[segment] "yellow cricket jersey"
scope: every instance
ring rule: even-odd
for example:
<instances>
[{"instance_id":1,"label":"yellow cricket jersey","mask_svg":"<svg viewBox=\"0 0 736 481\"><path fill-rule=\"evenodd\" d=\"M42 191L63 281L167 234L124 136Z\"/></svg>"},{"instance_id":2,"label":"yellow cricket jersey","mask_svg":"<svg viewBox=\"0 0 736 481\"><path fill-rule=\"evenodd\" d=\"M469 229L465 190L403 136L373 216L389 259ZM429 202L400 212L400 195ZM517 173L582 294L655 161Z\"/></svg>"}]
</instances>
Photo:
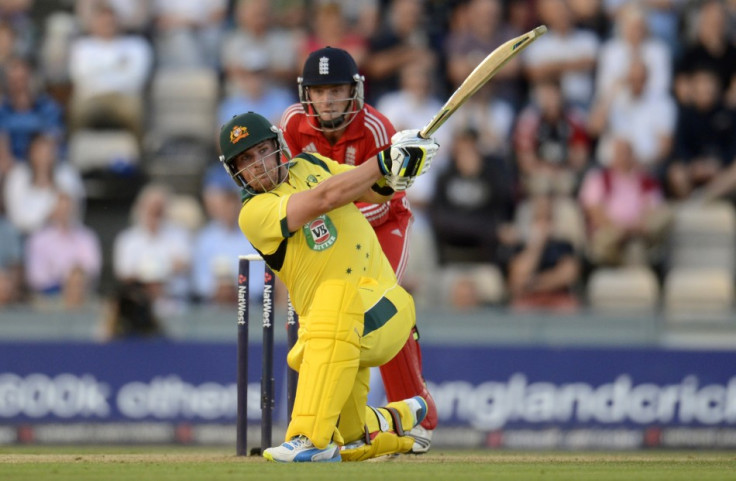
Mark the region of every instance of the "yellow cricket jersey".
<instances>
[{"instance_id":1,"label":"yellow cricket jersey","mask_svg":"<svg viewBox=\"0 0 736 481\"><path fill-rule=\"evenodd\" d=\"M296 312L302 316L312 303L316 289L324 281L330 279L344 279L357 286L362 276L375 279L378 283L372 294L363 295L369 306L380 300L386 291L398 283L389 262L383 253L373 228L353 203L335 209L311 221L295 232L288 232L286 217L286 207L293 194L313 188L325 179L355 167L341 164L318 154L302 153L293 159L289 172L289 178L272 191L251 196L245 199L239 218L240 228L247 238L287 287Z\"/></svg>"}]
</instances>

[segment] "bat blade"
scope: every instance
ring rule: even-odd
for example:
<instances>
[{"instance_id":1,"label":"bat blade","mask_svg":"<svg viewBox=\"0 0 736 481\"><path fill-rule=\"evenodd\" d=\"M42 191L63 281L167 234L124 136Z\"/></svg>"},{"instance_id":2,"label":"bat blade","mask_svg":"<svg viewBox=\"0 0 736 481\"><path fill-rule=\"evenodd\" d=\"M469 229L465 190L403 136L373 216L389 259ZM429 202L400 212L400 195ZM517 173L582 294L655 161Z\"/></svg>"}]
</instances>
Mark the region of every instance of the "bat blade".
<instances>
[{"instance_id":1,"label":"bat blade","mask_svg":"<svg viewBox=\"0 0 736 481\"><path fill-rule=\"evenodd\" d=\"M485 84L509 61L522 51L535 40L547 32L547 26L541 25L526 33L510 40L499 46L484 59L468 76L450 97L443 106L419 133L421 138L428 138L463 104Z\"/></svg>"}]
</instances>

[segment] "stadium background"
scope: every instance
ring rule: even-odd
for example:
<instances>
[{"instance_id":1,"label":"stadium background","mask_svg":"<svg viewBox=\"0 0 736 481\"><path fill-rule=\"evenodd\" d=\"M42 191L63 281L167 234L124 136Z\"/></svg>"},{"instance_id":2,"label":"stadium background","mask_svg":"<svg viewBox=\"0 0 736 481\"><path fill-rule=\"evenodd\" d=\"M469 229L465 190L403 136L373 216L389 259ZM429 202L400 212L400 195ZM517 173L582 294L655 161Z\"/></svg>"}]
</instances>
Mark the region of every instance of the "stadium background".
<instances>
[{"instance_id":1,"label":"stadium background","mask_svg":"<svg viewBox=\"0 0 736 481\"><path fill-rule=\"evenodd\" d=\"M442 428L437 435L437 446L539 449L637 449L660 446L733 448L736 443L736 363L733 306L733 257L736 226L731 201L706 204L664 194L675 215L657 263L609 267L594 265L586 255L584 216L575 194L569 193L573 214L562 223L562 230L578 228L572 241L580 272L565 292L577 299L575 310L543 307L521 309L514 302L505 271L496 264L464 258L464 249L449 249L449 258L438 258L430 218L433 187L428 181L414 198L418 219L409 279L418 299L427 378L437 396ZM160 182L170 186L176 206L168 212L194 233L206 223L203 201L208 170L216 161L214 133L232 88L224 63L208 64L212 57L176 56L191 39L172 34L167 45L152 13L162 6L155 2L112 2L152 8L143 18L130 17L128 32L141 38L152 47L152 65L138 94L145 111L137 130L101 124L73 129L70 106L76 93L68 56L73 42L85 33L89 2L9 1L0 6L0 29L10 37L2 72L16 55L30 60L38 86L58 103L63 117L50 133L59 144L58 162L70 164L82 177L84 223L99 236L101 265L80 302L70 305L62 293L36 291L22 279L18 295L0 308L0 443L97 444L101 443L234 444L235 305L191 295L166 297L157 307L163 335L150 339L114 339L106 329L106 309L118 286L112 258L116 237L128 224L135 197L147 183ZM370 31L372 13L386 26L394 2L305 2L270 2L281 14L269 22L302 40L294 48L292 70L270 79L294 98L299 48L306 48L318 12L337 13L352 32ZM685 103L674 79L687 70L679 63L693 39L702 2L673 1L648 12L649 35L667 45L672 65L667 93L678 108ZM468 25L463 13L471 2L416 2L425 9L421 30L425 48L436 54L431 72L434 96L440 103L453 89L447 53L450 36ZM480 97L487 105L506 100L514 114L500 143L485 147L517 172L520 145L514 142L535 82L520 65L516 77ZM599 47L617 36L615 11L624 1L571 2L577 27L597 37ZM509 36L513 29L535 24L536 1L507 1L493 38ZM523 232L525 203L531 196L518 171L511 221ZM204 2L224 9L214 22L223 35L236 27L233 2ZM589 135L584 173L605 163L596 150L601 136ZM267 59L250 51L241 68L262 74ZM569 99L583 119L589 119L597 98L595 92L585 101ZM370 102L380 102L378 80L366 77ZM256 358L259 336L256 312L251 333ZM589 78L596 79L602 51L597 49ZM284 333L277 330L277 359L283 359ZM376 39L365 51L365 66L379 45ZM732 21L725 28L731 50L735 34ZM12 133L13 125L4 112L1 128ZM733 2L723 2L727 19L733 19ZM249 412L256 440L258 411ZM278 418L283 421L283 397L279 395ZM672 118L670 135L675 137L678 122ZM257 400L258 384L249 389ZM158 283L166 273L155 272ZM446 146L454 137L446 132Z\"/></svg>"}]
</instances>

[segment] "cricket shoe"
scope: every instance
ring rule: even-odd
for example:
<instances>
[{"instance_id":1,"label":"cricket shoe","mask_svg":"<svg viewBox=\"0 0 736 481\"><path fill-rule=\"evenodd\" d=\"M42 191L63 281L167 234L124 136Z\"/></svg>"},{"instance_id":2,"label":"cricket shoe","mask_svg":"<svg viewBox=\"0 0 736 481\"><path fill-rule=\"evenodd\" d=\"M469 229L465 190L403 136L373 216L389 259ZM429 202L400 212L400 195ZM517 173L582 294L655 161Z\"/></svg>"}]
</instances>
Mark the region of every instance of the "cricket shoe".
<instances>
[{"instance_id":1,"label":"cricket shoe","mask_svg":"<svg viewBox=\"0 0 736 481\"><path fill-rule=\"evenodd\" d=\"M270 461L279 462L341 462L340 449L334 442L330 442L325 449L316 448L311 441L305 436L299 435L286 442L279 446L266 449L263 454L264 458Z\"/></svg>"},{"instance_id":2,"label":"cricket shoe","mask_svg":"<svg viewBox=\"0 0 736 481\"><path fill-rule=\"evenodd\" d=\"M430 450L433 432L432 430L428 430L420 425L417 425L406 434L414 439L414 443L410 452L414 454L424 454Z\"/></svg>"},{"instance_id":3,"label":"cricket shoe","mask_svg":"<svg viewBox=\"0 0 736 481\"><path fill-rule=\"evenodd\" d=\"M409 405L411 411L413 416L413 426L412 431L418 428L420 423L423 421L427 414L428 410L428 406L426 400L420 396L415 396L406 400L402 401Z\"/></svg>"}]
</instances>

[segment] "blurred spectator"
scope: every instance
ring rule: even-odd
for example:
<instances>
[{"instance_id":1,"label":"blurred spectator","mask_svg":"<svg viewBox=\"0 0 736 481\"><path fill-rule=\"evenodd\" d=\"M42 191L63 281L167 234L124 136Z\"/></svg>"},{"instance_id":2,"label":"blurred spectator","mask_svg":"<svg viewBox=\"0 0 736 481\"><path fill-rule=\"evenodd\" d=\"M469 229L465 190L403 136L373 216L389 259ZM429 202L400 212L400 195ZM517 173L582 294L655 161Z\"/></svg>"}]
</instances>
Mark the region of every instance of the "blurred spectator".
<instances>
[{"instance_id":1,"label":"blurred spectator","mask_svg":"<svg viewBox=\"0 0 736 481\"><path fill-rule=\"evenodd\" d=\"M668 193L676 199L685 199L692 195L694 190L702 188L704 194L709 198L719 197L727 193L736 186L732 173L736 148L736 111L723 103L720 79L717 73L706 68L697 70L691 74L690 85L691 93L687 95L691 99L691 104L680 104L676 129L673 158L667 169L667 181Z\"/></svg>"},{"instance_id":2,"label":"blurred spectator","mask_svg":"<svg viewBox=\"0 0 736 481\"><path fill-rule=\"evenodd\" d=\"M660 39L649 35L645 11L639 4L631 2L618 10L614 26L615 36L609 39L602 44L597 67L596 80L596 96L606 96L626 76L632 61L637 58L644 62L648 73L645 89L660 94L664 94L669 92L672 79L672 55L667 44Z\"/></svg>"},{"instance_id":3,"label":"blurred spectator","mask_svg":"<svg viewBox=\"0 0 736 481\"><path fill-rule=\"evenodd\" d=\"M694 35L685 43L683 53L677 64L675 86L679 101L688 103L689 79L695 70L710 69L717 73L721 84L721 90L727 94L727 102L736 107L736 52L735 38L729 36L726 12L723 2L716 0L709 0L701 3L694 18L695 22Z\"/></svg>"},{"instance_id":4,"label":"blurred spectator","mask_svg":"<svg viewBox=\"0 0 736 481\"><path fill-rule=\"evenodd\" d=\"M664 165L671 152L677 112L676 105L669 93L646 88L649 72L646 63L637 56L631 60L622 80L611 86L607 93L597 97L590 116L588 126L592 135L599 137L609 130L615 134L627 137L631 142L635 156L641 164L651 172L661 176Z\"/></svg>"},{"instance_id":5,"label":"blurred spectator","mask_svg":"<svg viewBox=\"0 0 736 481\"><path fill-rule=\"evenodd\" d=\"M611 23L603 7L603 0L567 0L569 5L574 25L579 28L590 31L596 35L600 39L605 39L610 35Z\"/></svg>"},{"instance_id":6,"label":"blurred spectator","mask_svg":"<svg viewBox=\"0 0 736 481\"><path fill-rule=\"evenodd\" d=\"M0 307L7 305L19 300L22 294L23 286L23 259L22 242L20 232L11 224L7 218L0 214Z\"/></svg>"},{"instance_id":7,"label":"blurred spectator","mask_svg":"<svg viewBox=\"0 0 736 481\"><path fill-rule=\"evenodd\" d=\"M29 236L26 246L26 259L25 266L27 283L31 291L39 298L52 298L60 296L63 307L68 308L80 307L94 296L101 268L102 258L99 238L93 231L81 223L75 200L67 193L60 193L45 225Z\"/></svg>"},{"instance_id":8,"label":"blurred spectator","mask_svg":"<svg viewBox=\"0 0 736 481\"><path fill-rule=\"evenodd\" d=\"M249 111L258 112L276 125L279 121L282 114L291 104L297 100L295 95L289 90L274 83L268 72L268 60L266 51L253 50L242 53L243 61L238 67L233 67L227 70L226 77L227 90L218 107L218 120L220 125L224 124L234 116Z\"/></svg>"},{"instance_id":9,"label":"blurred spectator","mask_svg":"<svg viewBox=\"0 0 736 481\"><path fill-rule=\"evenodd\" d=\"M483 88L470 98L451 118L451 127L456 130L469 129L477 130L479 137L479 147L484 155L508 156L511 152L510 140L516 115L513 105L494 94L494 85L488 85L492 88Z\"/></svg>"},{"instance_id":10,"label":"blurred spectator","mask_svg":"<svg viewBox=\"0 0 736 481\"><path fill-rule=\"evenodd\" d=\"M332 0L321 2L315 7L312 16L310 33L302 43L297 62L299 68L303 65L311 52L329 46L346 50L353 58L360 69L362 69L368 52L368 39L359 32L351 30L347 20L343 15L340 2Z\"/></svg>"},{"instance_id":11,"label":"blurred spectator","mask_svg":"<svg viewBox=\"0 0 736 481\"><path fill-rule=\"evenodd\" d=\"M57 201L59 192L65 192L73 198L80 212L84 209L85 192L80 174L70 163L58 161L58 146L56 140L40 132L31 139L27 163L16 162L8 173L4 185L4 200L8 218L23 234L29 234L43 226Z\"/></svg>"},{"instance_id":12,"label":"blurred spectator","mask_svg":"<svg viewBox=\"0 0 736 481\"><path fill-rule=\"evenodd\" d=\"M195 236L192 260L193 291L197 298L206 303L225 304L235 304L237 296L238 256L257 253L240 231L238 221L241 205L239 188L228 178L229 186L208 186L203 194L207 216L210 220ZM256 269L264 270L260 263L252 263L251 271L250 297L258 297L262 295L263 283L263 275L258 275Z\"/></svg>"},{"instance_id":13,"label":"blurred spectator","mask_svg":"<svg viewBox=\"0 0 736 481\"><path fill-rule=\"evenodd\" d=\"M312 4L329 3L340 3L342 14L351 29L367 39L377 33L381 20L381 7L383 6L385 10L390 9L391 5L395 1L386 2L379 0L315 0Z\"/></svg>"},{"instance_id":14,"label":"blurred spectator","mask_svg":"<svg viewBox=\"0 0 736 481\"><path fill-rule=\"evenodd\" d=\"M280 28L291 31L296 31L304 29L306 24L310 6L312 2L308 0L268 0L273 14L273 22L274 26Z\"/></svg>"},{"instance_id":15,"label":"blurred spectator","mask_svg":"<svg viewBox=\"0 0 736 481\"><path fill-rule=\"evenodd\" d=\"M9 25L15 33L14 50L17 55L28 58L35 54L36 43L38 31L30 14L34 1L32 0L5 0L0 3L0 23Z\"/></svg>"},{"instance_id":16,"label":"blurred spectator","mask_svg":"<svg viewBox=\"0 0 736 481\"><path fill-rule=\"evenodd\" d=\"M604 0L604 5L608 15L611 17L615 17L619 10L630 3L639 3L645 10L649 30L655 36L666 42L672 52L677 53L680 45L679 40L679 31L681 15L689 0Z\"/></svg>"},{"instance_id":17,"label":"blurred spectator","mask_svg":"<svg viewBox=\"0 0 736 481\"><path fill-rule=\"evenodd\" d=\"M571 13L566 0L538 0L538 9L540 22L547 25L549 31L526 49L522 54L525 67L531 81L536 82L542 79L555 78L560 80L564 99L567 102L587 110L592 99L594 91L593 73L599 49L599 40L594 33L573 26Z\"/></svg>"},{"instance_id":18,"label":"blurred spectator","mask_svg":"<svg viewBox=\"0 0 736 481\"><path fill-rule=\"evenodd\" d=\"M133 281L119 283L114 295L110 298L102 323L102 340L108 341L118 339L122 339L163 336L164 332L161 324L154 311L151 295L145 284Z\"/></svg>"},{"instance_id":19,"label":"blurred spectator","mask_svg":"<svg viewBox=\"0 0 736 481\"><path fill-rule=\"evenodd\" d=\"M70 47L70 74L73 86L73 94L69 108L70 129L74 131L83 128L124 128L133 132L140 138L142 136L144 119L143 98L145 88L151 72L153 53L146 39L139 35L123 35L120 31L115 11L104 3L96 4L93 11L89 34L75 40Z\"/></svg>"},{"instance_id":20,"label":"blurred spectator","mask_svg":"<svg viewBox=\"0 0 736 481\"><path fill-rule=\"evenodd\" d=\"M177 309L189 296L189 273L191 258L191 239L184 228L173 225L167 217L172 195L169 188L160 184L148 184L139 192L131 211L132 225L117 234L113 247L113 267L115 276L119 282L136 281L151 284L150 288L155 294L156 315L162 315L169 309Z\"/></svg>"},{"instance_id":21,"label":"blurred spectator","mask_svg":"<svg viewBox=\"0 0 736 481\"><path fill-rule=\"evenodd\" d=\"M728 38L731 43L736 42L736 0L725 0L726 14L726 29Z\"/></svg>"},{"instance_id":22,"label":"blurred spectator","mask_svg":"<svg viewBox=\"0 0 736 481\"><path fill-rule=\"evenodd\" d=\"M400 73L400 89L386 94L379 101L375 108L388 118L397 130L412 129L420 128L441 109L443 102L435 95L436 85L433 73L434 62L431 57L420 56L402 66ZM407 197L414 206L420 207L419 211L414 214L421 215L421 207L425 207L429 202L433 194L436 174L447 166L449 149L442 152L442 148L434 158L432 169L417 179L411 188L406 191ZM450 119L433 135L441 145L449 145L453 128L454 119Z\"/></svg>"},{"instance_id":23,"label":"blurred spectator","mask_svg":"<svg viewBox=\"0 0 736 481\"><path fill-rule=\"evenodd\" d=\"M429 211L436 240L440 265L459 261L482 263L503 264L500 247L507 239L504 234L513 220L514 204L513 179L503 158L482 156L479 148L477 131L462 131L455 137L451 149L451 163L437 178L436 190Z\"/></svg>"},{"instance_id":24,"label":"blurred spectator","mask_svg":"<svg viewBox=\"0 0 736 481\"><path fill-rule=\"evenodd\" d=\"M37 73L44 79L47 91L61 104L66 107L71 94L70 75L70 49L72 41L79 35L79 22L73 13L60 10L49 14L44 20L44 33L38 48Z\"/></svg>"},{"instance_id":25,"label":"blurred spectator","mask_svg":"<svg viewBox=\"0 0 736 481\"><path fill-rule=\"evenodd\" d=\"M97 4L103 1L115 11L121 30L127 33L146 34L149 28L152 19L151 10L151 6L149 0L76 0L74 5L75 9L75 13L83 30L89 31L94 18L94 10Z\"/></svg>"},{"instance_id":26,"label":"blurred spectator","mask_svg":"<svg viewBox=\"0 0 736 481\"><path fill-rule=\"evenodd\" d=\"M579 197L588 225L588 256L593 265L599 266L638 265L653 265L661 261L663 239L669 224L670 215L663 198L663 192L657 180L645 171L637 160L631 144L623 137L611 137L609 146L609 159L601 159L605 167L590 171L586 176L581 187Z\"/></svg>"},{"instance_id":27,"label":"blurred spectator","mask_svg":"<svg viewBox=\"0 0 736 481\"><path fill-rule=\"evenodd\" d=\"M425 24L426 19L424 9L425 3L421 0L394 0L389 6L383 28L379 29L377 33L369 39L369 49L364 68L367 84L367 101L373 104L383 95L389 92L398 90L400 86L400 70L408 63L422 60L422 57L428 57L427 62L436 61L435 55L430 49L428 33ZM436 77L435 71L428 71L427 76Z\"/></svg>"},{"instance_id":28,"label":"blurred spectator","mask_svg":"<svg viewBox=\"0 0 736 481\"><path fill-rule=\"evenodd\" d=\"M513 30L517 32L526 32L534 28L540 24L535 6L537 0L507 0L506 5L508 22Z\"/></svg>"},{"instance_id":29,"label":"blurred spectator","mask_svg":"<svg viewBox=\"0 0 736 481\"><path fill-rule=\"evenodd\" d=\"M559 81L551 79L546 79L535 83L532 93L532 102L519 114L513 137L514 150L523 186L528 194L543 193L571 194L575 190L584 171L588 166L590 154L590 143L583 121L583 115L580 110L568 104L563 97Z\"/></svg>"},{"instance_id":30,"label":"blurred spectator","mask_svg":"<svg viewBox=\"0 0 736 481\"><path fill-rule=\"evenodd\" d=\"M226 90L230 93L233 79L237 84L238 73L244 70L253 70L254 62L265 63L264 76L280 86L292 88L299 71L296 55L299 35L298 30L290 30L274 27L273 3L269 0L238 0L236 4L234 28L227 32L223 41L221 54L223 66L226 76Z\"/></svg>"},{"instance_id":31,"label":"blurred spectator","mask_svg":"<svg viewBox=\"0 0 736 481\"><path fill-rule=\"evenodd\" d=\"M25 59L16 57L6 63L5 76L5 96L0 105L0 129L8 133L12 155L15 159L26 161L31 140L35 135L40 134L54 137L57 141L61 141L64 130L63 112L60 105L42 90L38 79L34 74L31 64Z\"/></svg>"},{"instance_id":32,"label":"blurred spectator","mask_svg":"<svg viewBox=\"0 0 736 481\"><path fill-rule=\"evenodd\" d=\"M0 70L4 71L8 62L12 59L20 56L16 33L12 26L7 22L0 21Z\"/></svg>"},{"instance_id":33,"label":"blurred spectator","mask_svg":"<svg viewBox=\"0 0 736 481\"><path fill-rule=\"evenodd\" d=\"M580 280L580 260L571 242L555 236L553 227L554 219L553 197L539 194L531 199L532 217L528 238L518 246L516 252L511 258L509 265L509 285L511 307L518 310L541 309L568 312L574 311L580 304L576 291Z\"/></svg>"},{"instance_id":34,"label":"blurred spectator","mask_svg":"<svg viewBox=\"0 0 736 481\"><path fill-rule=\"evenodd\" d=\"M503 22L503 12L501 0L472 0L466 4L459 4L456 8L460 17L458 22L448 33L445 41L446 61L446 73L453 89L458 87L476 66L491 52L503 43L522 33L512 29ZM519 58L514 58L493 78L493 87L497 95L517 107L522 103L521 82L521 62Z\"/></svg>"},{"instance_id":35,"label":"blurred spectator","mask_svg":"<svg viewBox=\"0 0 736 481\"><path fill-rule=\"evenodd\" d=\"M159 68L197 68L206 67L220 69L220 47L224 31L224 21L227 10L227 0L181 0L174 2L167 0L155 0L152 4L155 25L153 36Z\"/></svg>"}]
</instances>

